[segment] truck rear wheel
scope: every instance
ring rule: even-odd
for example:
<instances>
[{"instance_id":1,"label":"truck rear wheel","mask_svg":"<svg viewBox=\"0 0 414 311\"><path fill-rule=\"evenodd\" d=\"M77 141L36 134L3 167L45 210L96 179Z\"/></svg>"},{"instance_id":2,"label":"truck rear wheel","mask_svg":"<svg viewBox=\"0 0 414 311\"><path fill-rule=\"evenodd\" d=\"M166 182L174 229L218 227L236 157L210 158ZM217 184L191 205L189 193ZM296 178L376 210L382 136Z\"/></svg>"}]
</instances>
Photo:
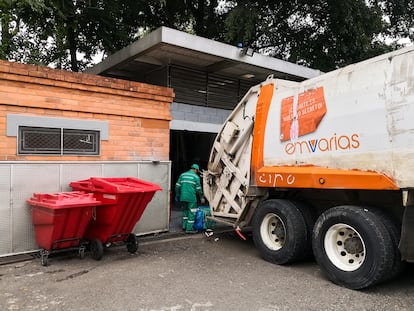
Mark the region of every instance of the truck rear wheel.
<instances>
[{"instance_id":1,"label":"truck rear wheel","mask_svg":"<svg viewBox=\"0 0 414 311\"><path fill-rule=\"evenodd\" d=\"M267 261L277 264L288 264L303 258L306 250L307 236L307 230L305 221L301 213L298 209L292 202L285 200L269 200L262 203L256 211L253 220L253 240L256 247L260 252L262 257Z\"/></svg>"},{"instance_id":2,"label":"truck rear wheel","mask_svg":"<svg viewBox=\"0 0 414 311\"><path fill-rule=\"evenodd\" d=\"M338 206L325 211L318 219L315 224L313 234L313 250L315 258L321 269L331 281L339 285L352 289L360 289L365 288L383 281L391 270L394 262L395 255L391 236L381 219L373 212L365 208L354 206Z\"/></svg>"},{"instance_id":3,"label":"truck rear wheel","mask_svg":"<svg viewBox=\"0 0 414 311\"><path fill-rule=\"evenodd\" d=\"M296 206L301 213L305 222L306 226L307 233L306 238L306 243L305 248L303 252L303 259L309 259L313 257L312 244L312 237L313 227L316 221L317 217L316 212L309 205L299 201L289 201L291 202Z\"/></svg>"},{"instance_id":4,"label":"truck rear wheel","mask_svg":"<svg viewBox=\"0 0 414 311\"><path fill-rule=\"evenodd\" d=\"M372 210L381 220L387 229L390 235L392 241L394 252L394 262L391 270L387 273L386 280L390 280L396 277L402 273L406 267L406 262L402 261L401 254L399 248L399 243L401 235L401 224L399 224L389 215L385 213L381 210Z\"/></svg>"}]
</instances>

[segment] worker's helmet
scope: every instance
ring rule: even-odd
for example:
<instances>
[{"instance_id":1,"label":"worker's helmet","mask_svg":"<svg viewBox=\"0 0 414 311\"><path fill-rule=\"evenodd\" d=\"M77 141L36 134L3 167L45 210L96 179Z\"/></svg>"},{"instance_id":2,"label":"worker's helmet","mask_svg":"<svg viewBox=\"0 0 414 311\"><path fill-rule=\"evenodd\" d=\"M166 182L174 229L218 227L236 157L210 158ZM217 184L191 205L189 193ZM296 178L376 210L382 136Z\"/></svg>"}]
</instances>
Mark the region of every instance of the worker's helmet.
<instances>
[{"instance_id":1,"label":"worker's helmet","mask_svg":"<svg viewBox=\"0 0 414 311\"><path fill-rule=\"evenodd\" d=\"M192 164L191 169L196 169L198 172L200 170L198 165L196 164Z\"/></svg>"}]
</instances>

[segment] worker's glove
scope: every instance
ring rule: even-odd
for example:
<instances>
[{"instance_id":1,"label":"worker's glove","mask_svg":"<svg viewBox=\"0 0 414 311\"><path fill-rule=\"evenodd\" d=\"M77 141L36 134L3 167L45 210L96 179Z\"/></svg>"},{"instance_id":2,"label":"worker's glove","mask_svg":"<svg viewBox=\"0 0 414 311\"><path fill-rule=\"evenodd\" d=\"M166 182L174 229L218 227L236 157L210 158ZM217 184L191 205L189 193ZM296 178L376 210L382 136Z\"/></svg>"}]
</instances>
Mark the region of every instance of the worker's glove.
<instances>
[{"instance_id":1,"label":"worker's glove","mask_svg":"<svg viewBox=\"0 0 414 311\"><path fill-rule=\"evenodd\" d=\"M203 196L200 200L201 204L205 204L205 199Z\"/></svg>"},{"instance_id":2,"label":"worker's glove","mask_svg":"<svg viewBox=\"0 0 414 311\"><path fill-rule=\"evenodd\" d=\"M180 202L180 196L177 194L175 197L175 201L178 202Z\"/></svg>"}]
</instances>

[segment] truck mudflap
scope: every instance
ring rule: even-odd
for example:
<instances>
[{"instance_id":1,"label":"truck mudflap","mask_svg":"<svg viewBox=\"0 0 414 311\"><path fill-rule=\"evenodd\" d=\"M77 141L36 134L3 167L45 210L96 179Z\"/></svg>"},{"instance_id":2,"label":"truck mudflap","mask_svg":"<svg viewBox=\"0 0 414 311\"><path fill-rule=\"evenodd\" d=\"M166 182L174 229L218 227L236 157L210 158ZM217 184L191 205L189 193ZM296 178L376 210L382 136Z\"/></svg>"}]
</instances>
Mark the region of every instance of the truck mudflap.
<instances>
[{"instance_id":1,"label":"truck mudflap","mask_svg":"<svg viewBox=\"0 0 414 311\"><path fill-rule=\"evenodd\" d=\"M414 235L414 205L410 205L405 208L402 222L401 235L399 246L400 251L402 260L409 262L414 262L414 244L412 238Z\"/></svg>"}]
</instances>

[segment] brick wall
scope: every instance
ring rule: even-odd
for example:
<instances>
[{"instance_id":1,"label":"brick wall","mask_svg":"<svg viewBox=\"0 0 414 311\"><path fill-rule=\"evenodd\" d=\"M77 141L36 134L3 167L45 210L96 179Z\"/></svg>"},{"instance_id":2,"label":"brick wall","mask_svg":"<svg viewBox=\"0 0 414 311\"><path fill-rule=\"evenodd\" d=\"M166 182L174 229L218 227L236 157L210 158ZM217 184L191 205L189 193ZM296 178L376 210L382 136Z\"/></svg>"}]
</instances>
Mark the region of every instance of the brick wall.
<instances>
[{"instance_id":1,"label":"brick wall","mask_svg":"<svg viewBox=\"0 0 414 311\"><path fill-rule=\"evenodd\" d=\"M169 137L170 105L174 96L173 89L147 84L54 69L4 61L0 61L0 160L98 160L102 161L107 160L125 161L132 160L169 160ZM97 156L51 156L17 155L17 144L15 136L7 136L7 114L15 114L31 116L87 120L96 120L108 122L109 128L109 139L101 142L101 154Z\"/></svg>"}]
</instances>

